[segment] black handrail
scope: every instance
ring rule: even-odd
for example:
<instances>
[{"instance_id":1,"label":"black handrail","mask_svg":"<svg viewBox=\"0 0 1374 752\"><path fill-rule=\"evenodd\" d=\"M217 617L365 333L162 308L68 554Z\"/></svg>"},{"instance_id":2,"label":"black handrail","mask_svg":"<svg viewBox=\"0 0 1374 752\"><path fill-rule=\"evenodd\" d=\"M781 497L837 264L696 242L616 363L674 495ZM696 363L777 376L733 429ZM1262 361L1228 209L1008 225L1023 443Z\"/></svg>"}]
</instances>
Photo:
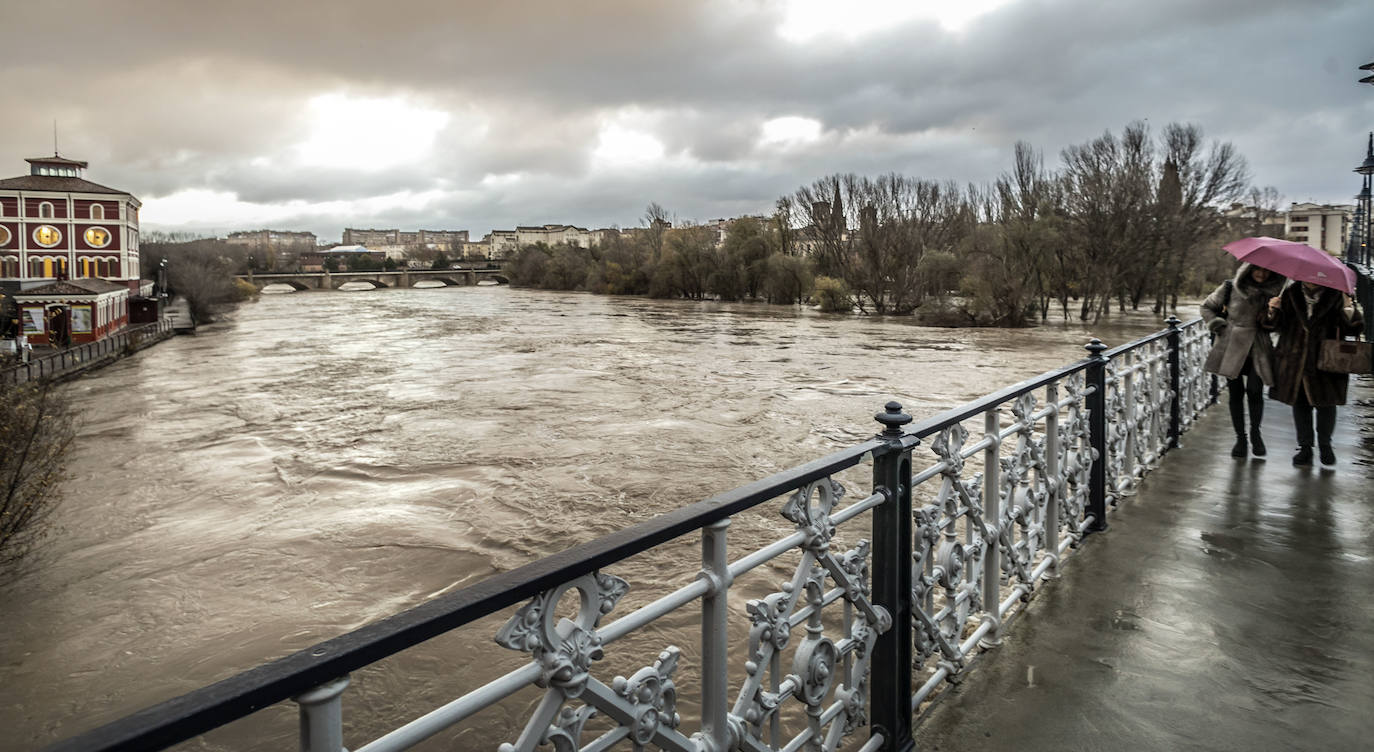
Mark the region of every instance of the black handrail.
<instances>
[{"instance_id":1,"label":"black handrail","mask_svg":"<svg viewBox=\"0 0 1374 752\"><path fill-rule=\"evenodd\" d=\"M1170 331L1167 329L1106 350L1103 355L1108 358L1112 358L1169 336ZM1186 328L1201 320L1199 317L1180 325L1180 328Z\"/></svg>"}]
</instances>

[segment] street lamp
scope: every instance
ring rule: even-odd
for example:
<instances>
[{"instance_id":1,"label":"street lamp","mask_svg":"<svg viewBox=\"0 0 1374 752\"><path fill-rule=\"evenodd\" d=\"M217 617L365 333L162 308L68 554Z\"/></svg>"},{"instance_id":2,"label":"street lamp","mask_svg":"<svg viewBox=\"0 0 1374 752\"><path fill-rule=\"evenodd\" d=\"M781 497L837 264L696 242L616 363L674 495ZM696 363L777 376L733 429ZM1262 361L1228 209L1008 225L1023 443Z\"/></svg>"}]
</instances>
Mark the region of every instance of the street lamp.
<instances>
[{"instance_id":1,"label":"street lamp","mask_svg":"<svg viewBox=\"0 0 1374 752\"><path fill-rule=\"evenodd\" d=\"M1371 223L1371 176L1374 176L1374 132L1370 132L1366 158L1360 166L1356 167L1354 171L1363 176L1362 190L1356 197L1358 202L1356 213L1356 231L1359 235L1358 242L1358 262L1367 266L1370 262L1370 253L1371 231L1374 227ZM1374 62L1369 65L1374 66Z\"/></svg>"},{"instance_id":2,"label":"street lamp","mask_svg":"<svg viewBox=\"0 0 1374 752\"><path fill-rule=\"evenodd\" d=\"M1374 173L1374 132L1372 132L1366 158L1362 164L1353 170L1363 176L1362 191L1356 195L1357 205L1355 220L1349 249L1355 254L1347 252L1347 256L1356 256L1352 259L1366 266L1371 265L1371 245L1374 241L1374 216L1371 216L1371 177ZM1374 85L1374 61L1360 66L1358 70L1372 72L1360 80L1360 82Z\"/></svg>"},{"instance_id":3,"label":"street lamp","mask_svg":"<svg viewBox=\"0 0 1374 752\"><path fill-rule=\"evenodd\" d=\"M1365 227L1365 211L1371 200L1371 190L1367 187L1353 197L1357 200L1355 215L1353 219L1349 248L1351 249L1347 254L1348 260L1354 262L1368 265L1369 261L1366 243L1368 242L1362 234Z\"/></svg>"}]
</instances>

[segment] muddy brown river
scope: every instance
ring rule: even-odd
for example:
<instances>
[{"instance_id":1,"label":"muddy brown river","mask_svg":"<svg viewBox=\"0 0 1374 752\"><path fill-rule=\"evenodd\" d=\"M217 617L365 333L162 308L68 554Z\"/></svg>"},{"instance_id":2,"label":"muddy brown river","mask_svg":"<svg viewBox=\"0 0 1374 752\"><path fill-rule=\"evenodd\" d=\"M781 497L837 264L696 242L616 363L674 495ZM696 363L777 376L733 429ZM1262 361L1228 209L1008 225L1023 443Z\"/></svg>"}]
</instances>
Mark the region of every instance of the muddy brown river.
<instances>
[{"instance_id":1,"label":"muddy brown river","mask_svg":"<svg viewBox=\"0 0 1374 752\"><path fill-rule=\"evenodd\" d=\"M1059 325L1017 331L922 328L907 320L824 315L800 308L619 298L483 287L266 295L192 337L179 337L64 386L62 393L82 419L51 536L28 572L0 592L0 749L34 749L350 630L492 574L861 441L880 428L871 418L891 398L921 418L1081 357L1090 335L1115 345L1161 327L1151 315L1130 315L1099 326ZM346 743L355 747L522 662L490 639L504 616L484 621L472 635L446 635L355 675L345 699ZM294 708L287 703L187 744L188 749L280 749L294 747ZM643 603L690 580L700 558L693 539L619 568ZM434 748L489 749L512 736L533 693L434 740ZM652 651L671 641L695 657L697 637L668 621L653 627ZM767 523L742 521L731 528L731 544L766 543Z\"/></svg>"}]
</instances>

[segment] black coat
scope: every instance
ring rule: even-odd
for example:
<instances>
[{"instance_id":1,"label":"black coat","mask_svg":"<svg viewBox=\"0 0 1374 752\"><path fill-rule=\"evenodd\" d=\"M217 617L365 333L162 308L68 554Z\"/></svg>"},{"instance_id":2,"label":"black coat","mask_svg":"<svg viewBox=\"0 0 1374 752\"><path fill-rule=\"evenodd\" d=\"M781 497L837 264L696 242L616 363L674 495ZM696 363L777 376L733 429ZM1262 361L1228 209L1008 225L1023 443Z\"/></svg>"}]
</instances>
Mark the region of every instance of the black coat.
<instances>
[{"instance_id":1,"label":"black coat","mask_svg":"<svg viewBox=\"0 0 1374 752\"><path fill-rule=\"evenodd\" d=\"M1309 403L1318 406L1345 405L1349 375L1318 370L1317 365L1322 341L1360 333L1363 329L1363 321L1357 317L1347 318L1343 310L1343 296L1339 291L1324 287L1310 317L1301 284L1293 283L1282 293L1279 311L1271 313L1269 320L1280 335L1274 353L1276 379L1270 391L1270 397L1287 404L1294 404L1305 389Z\"/></svg>"}]
</instances>

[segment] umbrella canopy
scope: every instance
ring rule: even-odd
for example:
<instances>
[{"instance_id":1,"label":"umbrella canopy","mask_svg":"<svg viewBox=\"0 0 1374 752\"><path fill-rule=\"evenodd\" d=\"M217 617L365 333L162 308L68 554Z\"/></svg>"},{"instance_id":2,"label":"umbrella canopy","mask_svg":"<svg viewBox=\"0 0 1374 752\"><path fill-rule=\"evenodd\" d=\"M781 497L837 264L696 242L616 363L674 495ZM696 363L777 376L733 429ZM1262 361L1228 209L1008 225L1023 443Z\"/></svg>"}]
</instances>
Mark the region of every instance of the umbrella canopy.
<instances>
[{"instance_id":1,"label":"umbrella canopy","mask_svg":"<svg viewBox=\"0 0 1374 752\"><path fill-rule=\"evenodd\" d=\"M1355 285L1355 273L1338 259L1322 250L1300 243L1267 237L1251 237L1229 243L1222 247L1230 254L1243 261L1277 273L1296 281L1309 282L1339 290L1348 294L1353 294Z\"/></svg>"}]
</instances>

